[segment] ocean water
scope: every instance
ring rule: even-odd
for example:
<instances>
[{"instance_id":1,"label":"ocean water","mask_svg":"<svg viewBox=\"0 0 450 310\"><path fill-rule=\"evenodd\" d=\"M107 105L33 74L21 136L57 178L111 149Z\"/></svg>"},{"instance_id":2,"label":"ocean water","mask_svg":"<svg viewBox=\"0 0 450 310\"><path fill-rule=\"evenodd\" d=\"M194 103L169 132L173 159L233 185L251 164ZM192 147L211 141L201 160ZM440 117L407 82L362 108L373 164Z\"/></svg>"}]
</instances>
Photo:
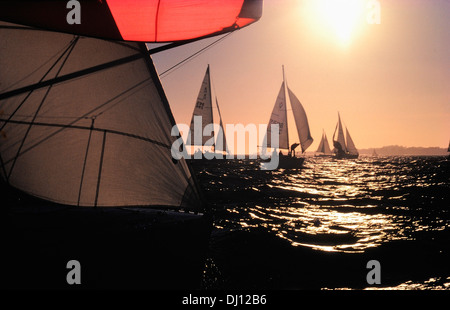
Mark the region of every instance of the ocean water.
<instances>
[{"instance_id":1,"label":"ocean water","mask_svg":"<svg viewBox=\"0 0 450 310\"><path fill-rule=\"evenodd\" d=\"M336 160L332 158L307 157L303 169L288 171L264 171L259 168L259 162L255 160L222 160L210 161L202 164L194 163L194 168L206 198L214 212L214 225L202 283L203 289L439 289L450 289L450 160L445 157L364 157L348 160ZM371 268L366 265L370 260L376 260L381 268L377 271L382 283L367 282Z\"/></svg>"}]
</instances>

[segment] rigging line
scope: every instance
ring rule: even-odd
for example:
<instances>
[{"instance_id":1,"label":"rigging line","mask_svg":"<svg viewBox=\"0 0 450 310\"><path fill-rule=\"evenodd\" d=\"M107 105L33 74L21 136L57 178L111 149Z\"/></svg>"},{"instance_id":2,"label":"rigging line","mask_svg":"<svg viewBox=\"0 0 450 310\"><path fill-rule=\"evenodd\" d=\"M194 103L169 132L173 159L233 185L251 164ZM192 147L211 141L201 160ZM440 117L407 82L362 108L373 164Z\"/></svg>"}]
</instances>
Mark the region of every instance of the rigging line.
<instances>
[{"instance_id":1,"label":"rigging line","mask_svg":"<svg viewBox=\"0 0 450 310\"><path fill-rule=\"evenodd\" d=\"M9 179L12 173L18 158L21 150L30 131L36 118L46 99L53 85L51 85L46 91L46 92L37 109L32 120L27 129L19 147L7 177L7 181L9 182ZM73 51L77 41L78 41L78 37L76 37L72 45L60 67L57 72L55 76L58 76L72 52Z\"/></svg>"},{"instance_id":2,"label":"rigging line","mask_svg":"<svg viewBox=\"0 0 450 310\"><path fill-rule=\"evenodd\" d=\"M129 92L152 79L150 77L138 83L107 101L103 103L77 118L65 126L71 126L80 120L83 119L89 118L90 113L91 114L112 102L121 96L125 95L128 91ZM60 130L55 132L44 138L40 141L31 146L27 149L23 151L21 155L39 145L39 144L44 142L61 131L62 129ZM8 122L13 123L20 123L22 122L18 121L11 120ZM11 147L14 145L12 143ZM1 119L0 119L1 122L3 120ZM63 127L61 126L56 126L59 127Z\"/></svg>"},{"instance_id":3,"label":"rigging line","mask_svg":"<svg viewBox=\"0 0 450 310\"><path fill-rule=\"evenodd\" d=\"M99 191L100 187L101 175L104 157L104 153L106 141L106 131L104 131L103 134L103 138L101 154L100 159L98 176L97 183L96 194L95 198L94 207L97 207Z\"/></svg>"},{"instance_id":4,"label":"rigging line","mask_svg":"<svg viewBox=\"0 0 450 310\"><path fill-rule=\"evenodd\" d=\"M53 69L66 53L71 49L74 44L78 39L75 36L69 43L67 47L64 51L53 64L42 77L38 82L42 82ZM35 89L31 89L29 92L22 101L16 108L13 112L8 119L9 121L15 114L22 106L31 95ZM8 121L7 122L3 124L0 130L3 130L6 125L7 125Z\"/></svg>"},{"instance_id":5,"label":"rigging line","mask_svg":"<svg viewBox=\"0 0 450 310\"><path fill-rule=\"evenodd\" d=\"M110 102L111 104L102 111L101 111L96 114L91 116L92 117L97 118L103 114L117 105L121 103L126 99L132 95L139 91L146 86L145 83L142 83L142 84L136 87L137 86L133 86L133 91L132 91L122 98L116 102L114 103L111 103L115 100L111 100L107 103L109 104Z\"/></svg>"},{"instance_id":6,"label":"rigging line","mask_svg":"<svg viewBox=\"0 0 450 310\"><path fill-rule=\"evenodd\" d=\"M226 34L208 45L191 55L174 65L160 74L158 75L162 78L170 74L173 70L189 61L198 56L205 51L226 38L230 35L234 33L234 31L233 31Z\"/></svg>"},{"instance_id":7,"label":"rigging line","mask_svg":"<svg viewBox=\"0 0 450 310\"><path fill-rule=\"evenodd\" d=\"M5 179L7 183L9 183L7 179L7 174L4 162L3 163L3 159L0 153L0 163L2 168L3 176L4 174L4 179Z\"/></svg>"},{"instance_id":8,"label":"rigging line","mask_svg":"<svg viewBox=\"0 0 450 310\"><path fill-rule=\"evenodd\" d=\"M83 163L82 173L81 175L79 191L78 195L77 206L80 206L80 200L81 196L82 188L84 177L87 159L88 157L88 153L90 145L90 143L92 135L92 129L94 128L94 124L95 118L92 118L91 127L91 131L90 129L89 134L86 148L85 157Z\"/></svg>"},{"instance_id":9,"label":"rigging line","mask_svg":"<svg viewBox=\"0 0 450 310\"><path fill-rule=\"evenodd\" d=\"M15 96L22 93L60 83L83 76L113 67L131 62L142 58L142 53L138 53L133 55L124 57L119 59L98 65L85 69L77 71L57 77L44 81L13 90L8 92L0 93L0 100Z\"/></svg>"},{"instance_id":10,"label":"rigging line","mask_svg":"<svg viewBox=\"0 0 450 310\"><path fill-rule=\"evenodd\" d=\"M61 52L63 52L56 62L55 63L50 69L51 71L51 69L67 51L69 49L75 38L74 38L65 46L57 52L41 65L24 77L6 87L6 88L1 89L0 92L4 92L9 89L31 76L39 70L46 65L53 59L58 56ZM48 72L47 72L40 81L42 81L45 77Z\"/></svg>"}]
</instances>

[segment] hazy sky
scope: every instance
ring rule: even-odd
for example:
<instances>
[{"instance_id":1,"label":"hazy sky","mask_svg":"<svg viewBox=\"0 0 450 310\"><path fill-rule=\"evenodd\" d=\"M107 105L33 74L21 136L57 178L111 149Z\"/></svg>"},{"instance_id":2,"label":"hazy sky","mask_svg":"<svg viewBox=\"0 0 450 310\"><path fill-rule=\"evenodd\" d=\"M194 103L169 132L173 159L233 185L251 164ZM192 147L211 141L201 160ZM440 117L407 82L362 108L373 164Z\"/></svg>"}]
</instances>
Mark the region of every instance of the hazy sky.
<instances>
[{"instance_id":1,"label":"hazy sky","mask_svg":"<svg viewBox=\"0 0 450 310\"><path fill-rule=\"evenodd\" d=\"M288 85L301 101L306 111L314 142L307 151L315 151L319 143L323 128L331 144L339 110L343 123L348 127L357 148L381 147L388 145L447 147L450 137L450 0L380 0L380 24L368 24L367 15L374 12L367 8L368 0L265 0L263 16L257 23L236 32L161 79L177 123L189 124L206 67L210 63L213 88L218 98L224 123L267 124L282 81L282 65L284 65ZM216 40L217 36L152 56L160 74L175 64ZM298 141L293 118L289 118L290 143Z\"/></svg>"}]
</instances>

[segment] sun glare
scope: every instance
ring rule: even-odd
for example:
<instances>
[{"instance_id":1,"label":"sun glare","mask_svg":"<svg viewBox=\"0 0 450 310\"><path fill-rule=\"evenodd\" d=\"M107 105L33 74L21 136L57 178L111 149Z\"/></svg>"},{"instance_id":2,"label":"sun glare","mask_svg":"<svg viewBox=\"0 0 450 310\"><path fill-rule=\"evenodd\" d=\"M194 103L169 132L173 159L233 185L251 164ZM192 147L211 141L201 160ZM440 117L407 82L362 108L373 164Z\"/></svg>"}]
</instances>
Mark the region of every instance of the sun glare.
<instances>
[{"instance_id":1,"label":"sun glare","mask_svg":"<svg viewBox=\"0 0 450 310\"><path fill-rule=\"evenodd\" d=\"M366 0L309 0L306 7L308 18L314 23L314 29L333 35L341 44L348 45L355 33L365 20Z\"/></svg>"}]
</instances>

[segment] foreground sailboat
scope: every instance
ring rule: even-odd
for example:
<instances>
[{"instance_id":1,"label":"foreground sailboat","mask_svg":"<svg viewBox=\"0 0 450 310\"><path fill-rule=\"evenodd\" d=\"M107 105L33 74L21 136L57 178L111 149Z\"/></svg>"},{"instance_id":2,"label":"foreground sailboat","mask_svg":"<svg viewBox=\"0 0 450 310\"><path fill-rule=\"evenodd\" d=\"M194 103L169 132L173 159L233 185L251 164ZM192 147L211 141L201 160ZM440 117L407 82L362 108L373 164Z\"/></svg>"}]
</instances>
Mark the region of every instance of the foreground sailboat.
<instances>
[{"instance_id":1,"label":"foreground sailboat","mask_svg":"<svg viewBox=\"0 0 450 310\"><path fill-rule=\"evenodd\" d=\"M346 127L346 139L344 136L343 125L342 125L340 116L338 111L338 122L335 131L333 135L333 139L335 158L338 159L345 159L343 158L351 159L358 158L359 154L358 150L357 150L348 130ZM335 138L337 131L337 136L335 140Z\"/></svg>"},{"instance_id":2,"label":"foreground sailboat","mask_svg":"<svg viewBox=\"0 0 450 310\"><path fill-rule=\"evenodd\" d=\"M323 132L322 137L319 145L316 151L315 156L316 157L331 157L333 154L329 146L328 140L326 135L324 131Z\"/></svg>"},{"instance_id":3,"label":"foreground sailboat","mask_svg":"<svg viewBox=\"0 0 450 310\"><path fill-rule=\"evenodd\" d=\"M182 8L177 2L143 1L129 2L126 7L115 1L81 1L81 24L71 24L65 1L15 1L0 2L0 151L0 184L2 204L0 282L1 288L67 288L75 286L86 288L195 288L200 282L211 226L205 203L190 167L184 159L176 160L171 156L171 146L179 137L170 136L175 122L167 99L145 42L182 42L223 33L255 22L261 16L261 9L256 1L230 2L227 10L197 1L184 1ZM212 23L209 13L218 12L222 24Z\"/></svg>"},{"instance_id":4,"label":"foreground sailboat","mask_svg":"<svg viewBox=\"0 0 450 310\"><path fill-rule=\"evenodd\" d=\"M269 121L266 136L267 148L280 147L278 148L288 150L288 154L284 155L280 150L279 157L279 163L278 168L287 169L298 169L303 166L304 158L295 156L295 149L300 145L303 154L312 143L313 139L311 136L308 122L305 110L299 100L287 85L284 75L284 66L283 68L283 81ZM293 113L300 143L294 143L289 147L289 138L287 116L287 105L286 90L287 88ZM271 136L271 124L279 124L279 145L272 145Z\"/></svg>"},{"instance_id":5,"label":"foreground sailboat","mask_svg":"<svg viewBox=\"0 0 450 310\"><path fill-rule=\"evenodd\" d=\"M218 133L216 135L216 140L214 141L215 136L214 127L213 128L214 122L212 100L212 95L210 71L210 66L208 65L197 99L194 109L190 125L190 132L186 144L188 145L204 147L211 147L212 152L206 148L202 151L201 149L196 150L193 157L195 159L222 159L224 154L223 153L229 154L229 152L224 131L223 123L217 98L217 96L215 97L215 101L219 117L220 124ZM210 135L205 134L205 127L210 126L211 131Z\"/></svg>"}]
</instances>

